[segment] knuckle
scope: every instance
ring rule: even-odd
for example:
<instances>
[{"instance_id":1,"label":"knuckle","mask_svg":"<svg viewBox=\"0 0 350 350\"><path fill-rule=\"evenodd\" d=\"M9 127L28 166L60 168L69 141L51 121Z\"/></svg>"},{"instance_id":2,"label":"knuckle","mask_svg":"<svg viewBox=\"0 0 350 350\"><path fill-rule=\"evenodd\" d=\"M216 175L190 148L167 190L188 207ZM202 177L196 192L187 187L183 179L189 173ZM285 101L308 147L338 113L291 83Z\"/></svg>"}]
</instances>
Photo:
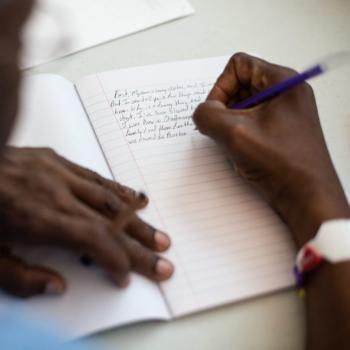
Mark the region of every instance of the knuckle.
<instances>
[{"instance_id":1,"label":"knuckle","mask_svg":"<svg viewBox=\"0 0 350 350\"><path fill-rule=\"evenodd\" d=\"M229 140L231 148L236 149L234 148L240 147L243 143L244 145L249 137L249 130L247 126L245 124L241 123L237 123L237 124L232 125L229 134L230 140Z\"/></svg>"},{"instance_id":2,"label":"knuckle","mask_svg":"<svg viewBox=\"0 0 350 350\"><path fill-rule=\"evenodd\" d=\"M47 156L55 157L57 154L52 148L45 148L45 152Z\"/></svg>"},{"instance_id":3,"label":"knuckle","mask_svg":"<svg viewBox=\"0 0 350 350\"><path fill-rule=\"evenodd\" d=\"M96 172L91 170L87 170L90 172L91 179L96 183L100 185L103 185L104 183L103 178Z\"/></svg>"},{"instance_id":4,"label":"knuckle","mask_svg":"<svg viewBox=\"0 0 350 350\"><path fill-rule=\"evenodd\" d=\"M283 71L285 78L289 78L299 73L295 70L291 68L287 67L286 66L283 70Z\"/></svg>"},{"instance_id":5,"label":"knuckle","mask_svg":"<svg viewBox=\"0 0 350 350\"><path fill-rule=\"evenodd\" d=\"M231 133L230 131L231 138L236 139L244 138L246 137L248 133L248 129L246 125L242 123L236 123L231 126Z\"/></svg>"},{"instance_id":6,"label":"knuckle","mask_svg":"<svg viewBox=\"0 0 350 350\"><path fill-rule=\"evenodd\" d=\"M246 54L242 52L238 52L232 56L228 64L225 69L226 72L236 74L236 70L241 72L246 72L248 69L247 61L247 56Z\"/></svg>"},{"instance_id":7,"label":"knuckle","mask_svg":"<svg viewBox=\"0 0 350 350\"><path fill-rule=\"evenodd\" d=\"M100 178L99 174L95 171L88 168L84 168L84 170L88 172L92 178Z\"/></svg>"},{"instance_id":8,"label":"knuckle","mask_svg":"<svg viewBox=\"0 0 350 350\"><path fill-rule=\"evenodd\" d=\"M275 65L274 66L276 69L276 73L277 79L275 79L279 81L284 80L290 78L299 73L295 70L291 68Z\"/></svg>"},{"instance_id":9,"label":"knuckle","mask_svg":"<svg viewBox=\"0 0 350 350\"><path fill-rule=\"evenodd\" d=\"M42 239L44 234L48 229L52 225L51 218L48 217L46 211L42 211L39 218L38 217L34 211L37 209L26 207L23 211L22 215L21 216L21 221L23 218L23 222L27 225L27 230L30 230L30 239L36 240L37 239Z\"/></svg>"},{"instance_id":10,"label":"knuckle","mask_svg":"<svg viewBox=\"0 0 350 350\"><path fill-rule=\"evenodd\" d=\"M124 272L124 274L128 273L132 268L133 267L132 258L132 254L133 250L130 246L129 241L127 238L122 235L121 236L115 237L113 241L113 245L117 247L118 247L119 253L117 258L113 252L113 257L115 261L116 267L119 271Z\"/></svg>"},{"instance_id":11,"label":"knuckle","mask_svg":"<svg viewBox=\"0 0 350 350\"><path fill-rule=\"evenodd\" d=\"M240 63L245 60L249 57L246 53L242 52L238 52L236 53L231 57L230 62L230 63L237 64L235 63Z\"/></svg>"},{"instance_id":12,"label":"knuckle","mask_svg":"<svg viewBox=\"0 0 350 350\"><path fill-rule=\"evenodd\" d=\"M50 194L51 199L59 209L66 213L70 213L74 212L75 206L70 195L65 191L59 190L61 191L53 191L49 192Z\"/></svg>"},{"instance_id":13,"label":"knuckle","mask_svg":"<svg viewBox=\"0 0 350 350\"><path fill-rule=\"evenodd\" d=\"M118 213L121 209L121 203L113 193L109 191L105 191L104 194L104 211L105 211L110 214L114 214Z\"/></svg>"},{"instance_id":14,"label":"knuckle","mask_svg":"<svg viewBox=\"0 0 350 350\"><path fill-rule=\"evenodd\" d=\"M313 97L314 97L314 91L312 87L309 83L304 83L303 86L304 91L306 95Z\"/></svg>"},{"instance_id":15,"label":"knuckle","mask_svg":"<svg viewBox=\"0 0 350 350\"><path fill-rule=\"evenodd\" d=\"M146 244L151 244L153 247L155 244L155 237L156 229L138 217L134 217L136 218L128 224L127 229L127 233L128 233L136 240L140 242L146 242Z\"/></svg>"},{"instance_id":16,"label":"knuckle","mask_svg":"<svg viewBox=\"0 0 350 350\"><path fill-rule=\"evenodd\" d=\"M122 197L126 196L133 199L137 198L141 195L140 194L131 188L126 186L124 186L119 183L112 183L113 188L114 187L118 194L122 196Z\"/></svg>"},{"instance_id":17,"label":"knuckle","mask_svg":"<svg viewBox=\"0 0 350 350\"><path fill-rule=\"evenodd\" d=\"M51 158L51 157L55 157L57 155L55 151L51 148L47 147L44 147L40 149L41 153L45 156Z\"/></svg>"},{"instance_id":18,"label":"knuckle","mask_svg":"<svg viewBox=\"0 0 350 350\"><path fill-rule=\"evenodd\" d=\"M235 66L237 71L240 71L246 74L254 69L256 69L263 70L266 65L270 65L271 64L259 58L243 52L239 52L235 54L234 54L231 59L232 67Z\"/></svg>"},{"instance_id":19,"label":"knuckle","mask_svg":"<svg viewBox=\"0 0 350 350\"><path fill-rule=\"evenodd\" d=\"M49 168L53 166L53 161L55 158L55 153L52 149L48 148L45 148L40 150L39 154L37 154L33 160L34 169L38 170L38 168L41 169L42 167Z\"/></svg>"},{"instance_id":20,"label":"knuckle","mask_svg":"<svg viewBox=\"0 0 350 350\"><path fill-rule=\"evenodd\" d=\"M64 216L60 214L53 216L47 212L44 212L41 216L40 224L41 230L40 231L41 233L44 228L45 224L47 225L48 229L53 231L55 235L59 232L63 231L64 233L67 226L67 222L65 216ZM67 237L72 237L73 239L73 235L68 231L69 232L69 236ZM78 230L75 231L78 232Z\"/></svg>"},{"instance_id":21,"label":"knuckle","mask_svg":"<svg viewBox=\"0 0 350 350\"><path fill-rule=\"evenodd\" d=\"M140 230L141 231L143 232L144 236L150 240L150 241L155 242L155 236L156 230L154 227L140 219L141 218L137 218L137 223Z\"/></svg>"},{"instance_id":22,"label":"knuckle","mask_svg":"<svg viewBox=\"0 0 350 350\"><path fill-rule=\"evenodd\" d=\"M26 183L28 187L33 193L38 200L45 201L49 204L58 203L58 197L63 197L62 186L58 186L61 185L57 178L52 176L41 167L35 171L31 175L27 180ZM53 181L56 184L53 187Z\"/></svg>"},{"instance_id":23,"label":"knuckle","mask_svg":"<svg viewBox=\"0 0 350 350\"><path fill-rule=\"evenodd\" d=\"M62 215L58 215L54 226L56 230L55 242L63 245L64 246L68 246L74 249L74 250L78 250L90 255L95 258L97 256L102 252L108 238L106 229L104 229L103 224L98 224L94 222L88 222L84 225L75 226L72 228L67 226L66 221L61 219ZM63 230L63 234L59 234L62 232Z\"/></svg>"},{"instance_id":24,"label":"knuckle","mask_svg":"<svg viewBox=\"0 0 350 350\"><path fill-rule=\"evenodd\" d=\"M143 193L139 193L132 189L126 186L121 185L120 183L114 182L110 182L107 180L108 181L107 185L111 190L110 192L115 196L114 200L118 201L118 208L122 208L125 202L126 204L134 203L135 200L143 201L141 202L147 201L147 198Z\"/></svg>"},{"instance_id":25,"label":"knuckle","mask_svg":"<svg viewBox=\"0 0 350 350\"><path fill-rule=\"evenodd\" d=\"M84 234L84 238L85 242L88 246L93 246L98 243L102 243L106 242L107 238L109 238L108 232L108 228L106 224L102 222L95 222L89 224L89 228L90 228L86 234Z\"/></svg>"},{"instance_id":26,"label":"knuckle","mask_svg":"<svg viewBox=\"0 0 350 350\"><path fill-rule=\"evenodd\" d=\"M135 242L132 248L134 252L133 253L134 258L132 262L133 267L137 266L142 267L146 270L153 270L154 266L156 262L157 258L155 254L151 252L140 243L139 242Z\"/></svg>"}]
</instances>

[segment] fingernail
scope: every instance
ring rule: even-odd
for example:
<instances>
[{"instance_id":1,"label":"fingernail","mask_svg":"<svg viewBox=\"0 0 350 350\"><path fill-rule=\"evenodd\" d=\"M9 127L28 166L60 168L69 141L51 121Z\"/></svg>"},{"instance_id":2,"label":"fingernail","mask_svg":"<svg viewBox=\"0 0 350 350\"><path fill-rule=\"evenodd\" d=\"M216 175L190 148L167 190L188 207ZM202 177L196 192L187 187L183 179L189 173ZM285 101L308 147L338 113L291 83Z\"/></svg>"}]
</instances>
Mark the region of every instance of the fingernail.
<instances>
[{"instance_id":1,"label":"fingernail","mask_svg":"<svg viewBox=\"0 0 350 350\"><path fill-rule=\"evenodd\" d=\"M57 281L51 281L46 285L45 289L45 293L47 294L54 295L59 295L64 293L65 289L64 285L61 282Z\"/></svg>"},{"instance_id":2,"label":"fingernail","mask_svg":"<svg viewBox=\"0 0 350 350\"><path fill-rule=\"evenodd\" d=\"M148 198L145 193L141 192L139 192L138 195L138 199L143 202L148 202Z\"/></svg>"},{"instance_id":3,"label":"fingernail","mask_svg":"<svg viewBox=\"0 0 350 350\"><path fill-rule=\"evenodd\" d=\"M116 278L116 282L118 286L118 287L123 288L125 288L129 286L130 284L131 279L129 275L128 276L124 277L126 278L120 279L120 276L117 280Z\"/></svg>"},{"instance_id":4,"label":"fingernail","mask_svg":"<svg viewBox=\"0 0 350 350\"><path fill-rule=\"evenodd\" d=\"M159 259L156 264L156 271L157 275L163 279L169 278L172 274L174 270L174 268L172 264L168 261L164 259Z\"/></svg>"},{"instance_id":5,"label":"fingernail","mask_svg":"<svg viewBox=\"0 0 350 350\"><path fill-rule=\"evenodd\" d=\"M168 235L160 231L156 231L154 237L157 248L162 251L167 249L170 245L170 239Z\"/></svg>"}]
</instances>

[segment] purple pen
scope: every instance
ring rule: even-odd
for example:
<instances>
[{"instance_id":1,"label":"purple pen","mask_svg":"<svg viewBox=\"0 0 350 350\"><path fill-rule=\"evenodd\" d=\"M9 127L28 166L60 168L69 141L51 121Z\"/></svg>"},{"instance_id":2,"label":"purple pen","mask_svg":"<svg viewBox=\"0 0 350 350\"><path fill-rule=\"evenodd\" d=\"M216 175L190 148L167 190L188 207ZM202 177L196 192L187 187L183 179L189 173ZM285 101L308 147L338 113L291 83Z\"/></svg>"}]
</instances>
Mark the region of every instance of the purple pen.
<instances>
[{"instance_id":1,"label":"purple pen","mask_svg":"<svg viewBox=\"0 0 350 350\"><path fill-rule=\"evenodd\" d=\"M298 85L303 83L307 80L350 62L350 52L338 52L327 57L319 63L309 68L304 71L293 76L264 90L257 94L252 96L247 99L240 102L232 106L233 109L244 109L249 108L266 101L278 95L283 92L288 90Z\"/></svg>"}]
</instances>

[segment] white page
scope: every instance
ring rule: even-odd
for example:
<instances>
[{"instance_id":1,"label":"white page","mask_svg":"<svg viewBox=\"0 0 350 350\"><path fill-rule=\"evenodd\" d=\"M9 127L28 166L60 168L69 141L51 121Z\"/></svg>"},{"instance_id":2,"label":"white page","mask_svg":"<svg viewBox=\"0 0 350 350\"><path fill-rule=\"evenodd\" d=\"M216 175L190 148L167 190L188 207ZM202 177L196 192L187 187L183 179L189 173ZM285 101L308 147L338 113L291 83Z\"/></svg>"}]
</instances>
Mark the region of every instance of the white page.
<instances>
[{"instance_id":1,"label":"white page","mask_svg":"<svg viewBox=\"0 0 350 350\"><path fill-rule=\"evenodd\" d=\"M23 302L17 299L0 294L0 308L10 308L25 307L47 320L63 331L68 338L75 338L122 324L149 319L167 319L169 315L159 289L157 285L137 275L133 275L130 287L124 290L118 290L104 274L96 268L88 268L81 266L76 255L63 252L35 248L27 257L32 261L55 268L63 274L68 284L68 291L62 296L47 296L30 299ZM90 124L82 107L73 85L61 77L53 75L40 75L27 78L24 85L20 122L12 139L11 144L23 146L50 146L62 155L107 177L111 176Z\"/></svg>"},{"instance_id":2,"label":"white page","mask_svg":"<svg viewBox=\"0 0 350 350\"><path fill-rule=\"evenodd\" d=\"M23 64L25 68L37 65L108 41L128 35L159 24L192 14L194 10L187 0L97 0L38 0L38 5L29 22L25 34L28 47ZM69 39L68 44L59 52L50 51L54 47L50 43L58 42L61 34ZM56 23L52 18L56 18L60 22Z\"/></svg>"},{"instance_id":3,"label":"white page","mask_svg":"<svg viewBox=\"0 0 350 350\"><path fill-rule=\"evenodd\" d=\"M148 192L152 204L144 216L152 223L169 232L174 242L168 257L176 264L176 272L171 280L161 285L173 316L177 316L287 287L293 284L292 268L295 251L290 235L275 214L257 194L234 174L224 155L214 143L194 130L191 118L192 111L205 96L227 61L225 57L142 67L103 73L83 79L78 83L77 87L108 161L116 178L136 188L143 188Z\"/></svg>"}]
</instances>

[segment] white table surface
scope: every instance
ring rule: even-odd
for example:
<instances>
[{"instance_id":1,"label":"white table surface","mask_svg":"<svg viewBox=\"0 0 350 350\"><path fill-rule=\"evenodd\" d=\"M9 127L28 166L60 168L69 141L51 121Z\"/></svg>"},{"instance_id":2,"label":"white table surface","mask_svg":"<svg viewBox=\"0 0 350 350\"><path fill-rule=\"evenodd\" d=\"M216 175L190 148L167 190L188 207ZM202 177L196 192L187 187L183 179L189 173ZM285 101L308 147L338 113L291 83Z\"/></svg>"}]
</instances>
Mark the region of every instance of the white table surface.
<instances>
[{"instance_id":1,"label":"white table surface","mask_svg":"<svg viewBox=\"0 0 350 350\"><path fill-rule=\"evenodd\" d=\"M106 70L139 65L228 54L238 51L254 52L269 60L300 69L328 53L339 50L350 49L350 1L346 0L191 0L196 10L195 15L111 42L31 70L28 73L57 73L73 81L88 74ZM154 322L132 325L103 333L92 338L109 349L147 350L168 349L256 349L265 350L302 349L305 337L303 306L293 291L286 291L224 307L168 323ZM350 67L318 79L312 83L317 98L322 123L333 159L345 186L350 185L350 157L350 93L349 89Z\"/></svg>"}]
</instances>

